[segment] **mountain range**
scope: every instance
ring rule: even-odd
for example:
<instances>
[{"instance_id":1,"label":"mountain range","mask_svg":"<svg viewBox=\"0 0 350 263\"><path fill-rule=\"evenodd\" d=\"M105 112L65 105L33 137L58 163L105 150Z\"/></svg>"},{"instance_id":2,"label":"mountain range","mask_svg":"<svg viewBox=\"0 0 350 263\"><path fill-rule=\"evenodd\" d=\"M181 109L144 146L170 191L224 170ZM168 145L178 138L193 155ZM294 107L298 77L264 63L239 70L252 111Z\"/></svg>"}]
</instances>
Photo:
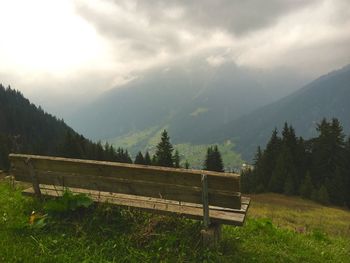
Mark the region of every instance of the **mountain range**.
<instances>
[{"instance_id":1,"label":"mountain range","mask_svg":"<svg viewBox=\"0 0 350 263\"><path fill-rule=\"evenodd\" d=\"M199 146L213 144L230 145L228 151L239 152L245 160L250 161L258 145L264 146L275 127L280 130L285 121L295 128L298 135L308 138L315 135L315 125L323 118L339 118L346 131L350 131L350 121L348 117L350 112L350 65L322 76L301 88L296 87L302 82L287 72L280 78L262 71L255 71L239 67L233 64L225 64L214 68L197 63L192 67L177 65L171 68L154 70L143 77L130 82L123 86L110 90L74 114L68 121L74 128L88 137L97 140L106 140L118 146L126 147L133 153L141 149L152 149L158 139L162 129L168 130L173 142L186 152ZM291 94L285 94L292 90Z\"/></svg>"},{"instance_id":2,"label":"mountain range","mask_svg":"<svg viewBox=\"0 0 350 263\"><path fill-rule=\"evenodd\" d=\"M158 68L120 87L115 88L103 94L93 102L82 108L66 120L73 128L86 136L95 140L106 140L118 146L127 147L134 155L138 150L151 149L159 138L160 132L164 129L168 130L173 143L180 145L182 150L195 147L193 143L214 130L227 124L243 115L280 98L301 86L305 79L288 70L282 69L278 71L254 70L238 66L233 63L225 63L216 67L211 66L205 61L192 61L163 69ZM202 140L199 145L207 145ZM228 147L233 149L234 143ZM201 147L202 151L206 147Z\"/></svg>"},{"instance_id":3,"label":"mountain range","mask_svg":"<svg viewBox=\"0 0 350 263\"><path fill-rule=\"evenodd\" d=\"M271 135L274 128L281 130L284 123L287 122L295 128L297 135L301 136L306 139L316 135L316 125L320 122L322 118L338 118L342 124L347 135L350 131L350 65L322 76L292 94L281 99L275 102L260 108L206 134L202 138L198 138L197 143L204 142L215 142L230 139L237 142L237 146L236 150L242 154L246 159L251 159L258 145L264 146Z\"/></svg>"}]
</instances>

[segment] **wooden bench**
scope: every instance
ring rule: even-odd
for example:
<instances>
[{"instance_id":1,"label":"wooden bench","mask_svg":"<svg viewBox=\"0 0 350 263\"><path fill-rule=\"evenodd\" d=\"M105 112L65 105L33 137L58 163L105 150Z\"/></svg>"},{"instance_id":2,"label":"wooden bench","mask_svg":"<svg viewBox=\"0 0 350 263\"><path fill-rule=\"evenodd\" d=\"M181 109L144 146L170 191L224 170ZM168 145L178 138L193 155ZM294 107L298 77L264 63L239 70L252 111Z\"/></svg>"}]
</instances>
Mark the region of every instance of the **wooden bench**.
<instances>
[{"instance_id":1,"label":"wooden bench","mask_svg":"<svg viewBox=\"0 0 350 263\"><path fill-rule=\"evenodd\" d=\"M164 214L176 214L198 220L203 220L204 229L201 231L204 243L215 243L220 237L220 225L225 224L239 226L243 226L249 204L251 199L241 196L240 189L240 176L236 174L162 167L98 161L18 154L10 154L11 172L17 181L32 183L32 187L22 192L27 195L34 195L40 198L44 196L60 196L65 188L69 188L72 192L88 194L95 202L106 202L117 205L133 207Z\"/></svg>"}]
</instances>

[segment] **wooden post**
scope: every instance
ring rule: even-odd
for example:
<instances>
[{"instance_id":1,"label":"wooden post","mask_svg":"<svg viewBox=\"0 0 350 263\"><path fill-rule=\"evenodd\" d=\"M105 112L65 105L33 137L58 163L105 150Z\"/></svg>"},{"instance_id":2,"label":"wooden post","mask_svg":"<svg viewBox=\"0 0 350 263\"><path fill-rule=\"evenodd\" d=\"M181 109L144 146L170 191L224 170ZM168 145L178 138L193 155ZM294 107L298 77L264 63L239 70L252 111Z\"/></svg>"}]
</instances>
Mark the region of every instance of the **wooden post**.
<instances>
[{"instance_id":1,"label":"wooden post","mask_svg":"<svg viewBox=\"0 0 350 263\"><path fill-rule=\"evenodd\" d=\"M217 246L220 240L221 236L221 224L215 223L213 223L206 229L201 230L201 234L202 242L203 246L207 248L211 248Z\"/></svg>"},{"instance_id":2,"label":"wooden post","mask_svg":"<svg viewBox=\"0 0 350 263\"><path fill-rule=\"evenodd\" d=\"M35 194L35 196L39 199L41 199L41 192L39 184L38 179L33 166L30 160L30 158L27 158L26 161L26 165L28 166L30 174L32 178L32 183Z\"/></svg>"},{"instance_id":3,"label":"wooden post","mask_svg":"<svg viewBox=\"0 0 350 263\"><path fill-rule=\"evenodd\" d=\"M201 230L202 243L204 247L212 247L217 245L221 237L221 225L216 223L210 223L209 210L208 185L207 179L207 175L203 174L201 179L202 183L202 191L203 213L203 221L204 229Z\"/></svg>"},{"instance_id":4,"label":"wooden post","mask_svg":"<svg viewBox=\"0 0 350 263\"><path fill-rule=\"evenodd\" d=\"M202 182L202 194L203 212L203 218L204 228L206 229L208 228L210 224L209 212L209 208L208 191L207 174L202 174L201 180Z\"/></svg>"}]
</instances>

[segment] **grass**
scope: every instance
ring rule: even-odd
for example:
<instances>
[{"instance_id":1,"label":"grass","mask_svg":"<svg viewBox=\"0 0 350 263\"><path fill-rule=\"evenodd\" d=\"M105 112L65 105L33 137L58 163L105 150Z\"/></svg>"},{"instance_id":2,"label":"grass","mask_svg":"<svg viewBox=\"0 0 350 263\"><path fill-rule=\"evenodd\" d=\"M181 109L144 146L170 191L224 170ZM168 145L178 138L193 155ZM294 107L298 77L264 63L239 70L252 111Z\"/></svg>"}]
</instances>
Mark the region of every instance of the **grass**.
<instances>
[{"instance_id":1,"label":"grass","mask_svg":"<svg viewBox=\"0 0 350 263\"><path fill-rule=\"evenodd\" d=\"M308 201L276 195L263 195L253 196L253 203L250 209L248 219L244 227L223 226L223 239L217 248L209 250L202 249L199 232L201 227L200 222L175 217L164 217L129 209L123 209L103 204L59 215L46 215L45 225L29 224L31 214L34 209L39 217L46 214L44 204L21 195L19 186L13 186L8 181L2 180L0 186L0 262L347 262L350 257L350 235L348 231L350 212L345 210L320 206ZM298 227L305 227L304 231L299 231Z\"/></svg>"},{"instance_id":2,"label":"grass","mask_svg":"<svg viewBox=\"0 0 350 263\"><path fill-rule=\"evenodd\" d=\"M299 197L287 197L277 194L268 193L270 194L259 194L251 196L254 201L249 212L250 218L270 218L275 225L283 228L302 233L321 230L327 234L334 236L342 236L350 239L350 214L349 210L336 207L329 207L318 204L312 201L303 199Z\"/></svg>"}]
</instances>

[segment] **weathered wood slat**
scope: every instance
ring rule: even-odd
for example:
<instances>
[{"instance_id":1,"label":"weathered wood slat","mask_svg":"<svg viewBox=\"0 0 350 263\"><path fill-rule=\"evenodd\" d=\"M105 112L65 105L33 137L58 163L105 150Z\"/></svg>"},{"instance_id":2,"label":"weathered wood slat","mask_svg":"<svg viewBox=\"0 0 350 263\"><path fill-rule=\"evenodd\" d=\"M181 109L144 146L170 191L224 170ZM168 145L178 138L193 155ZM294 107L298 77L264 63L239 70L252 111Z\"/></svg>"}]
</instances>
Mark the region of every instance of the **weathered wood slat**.
<instances>
[{"instance_id":1,"label":"weathered wood slat","mask_svg":"<svg viewBox=\"0 0 350 263\"><path fill-rule=\"evenodd\" d=\"M191 170L152 166L130 164L110 162L93 161L53 157L15 154L10 154L9 157L14 168L18 168L23 167L25 161L30 158L36 170L63 172L67 173L87 175L108 177L119 178L124 180L139 181L141 180L178 185L201 187L201 175L206 173L208 180L208 189L214 189L218 190L240 192L240 175L229 173L222 173L199 170Z\"/></svg>"},{"instance_id":2,"label":"weathered wood slat","mask_svg":"<svg viewBox=\"0 0 350 263\"><path fill-rule=\"evenodd\" d=\"M71 191L78 193L87 193L96 202L105 202L118 205L132 207L163 214L176 214L186 216L186 217L198 220L202 219L203 215L203 208L189 204L159 199L149 198L119 194L111 194L106 192L88 191L90 190L72 188ZM209 209L209 215L213 223L241 226L244 224L245 214L228 211L217 210ZM62 189L56 189L52 186L51 189L42 188L42 195L56 197L62 193ZM23 194L34 196L34 192L31 187L23 191Z\"/></svg>"},{"instance_id":3,"label":"weathered wood slat","mask_svg":"<svg viewBox=\"0 0 350 263\"><path fill-rule=\"evenodd\" d=\"M103 195L107 194L108 196L113 195L121 196L125 198L134 198L146 200L156 202L167 203L180 204L180 203L187 206L195 207L203 209L203 208L202 204L198 204L185 202L181 202L172 200L166 200L157 198L138 196L129 195L125 194L120 194L101 192L93 190L82 189L78 188L70 188L73 192L89 194L90 195ZM231 212L238 213L246 214L250 204L250 198L246 197L241 197L241 209L237 209L225 208L217 206L209 206L210 211L211 210L218 210ZM41 184L39 188L46 190L53 190L58 192L63 193L63 192L65 188L60 186L50 185L45 185Z\"/></svg>"},{"instance_id":4,"label":"weathered wood slat","mask_svg":"<svg viewBox=\"0 0 350 263\"><path fill-rule=\"evenodd\" d=\"M209 208L209 195L208 190L207 175L205 174L203 174L201 179L202 183L202 196L203 214L203 222L204 228L208 228L209 224L210 226Z\"/></svg>"},{"instance_id":5,"label":"weathered wood slat","mask_svg":"<svg viewBox=\"0 0 350 263\"><path fill-rule=\"evenodd\" d=\"M202 203L201 188L157 183L153 182L139 181L124 181L112 178L111 177L103 178L95 176L89 176L43 171L35 170L36 176L40 184L57 185L68 187L82 188L101 191L143 196L194 203ZM212 190L209 194L209 204L212 205L236 209L240 209L241 205L240 197L240 193L217 191ZM27 182L31 182L31 177L28 176L27 171L23 170L13 169L13 173L16 180Z\"/></svg>"},{"instance_id":6,"label":"weathered wood slat","mask_svg":"<svg viewBox=\"0 0 350 263\"><path fill-rule=\"evenodd\" d=\"M198 204L185 202L181 202L172 200L166 200L157 198L138 196L129 195L125 194L120 194L105 192L101 192L93 190L84 189L76 188L68 188L70 189L74 192L79 193L84 193L90 195L105 195L107 194L108 196L113 195L122 196L123 198L127 198L131 199L136 198L138 201L139 199L146 200L156 202L167 203L178 204L182 204L188 206L200 208L202 209L202 204ZM247 212L250 202L250 198L246 197L241 197L242 202L241 207L241 209L236 209L226 208L215 206L209 206L209 209L212 210L231 211L229 212L241 213L245 214ZM65 189L65 188L61 186L40 184L40 188L46 190L53 190L58 192L62 194Z\"/></svg>"}]
</instances>

